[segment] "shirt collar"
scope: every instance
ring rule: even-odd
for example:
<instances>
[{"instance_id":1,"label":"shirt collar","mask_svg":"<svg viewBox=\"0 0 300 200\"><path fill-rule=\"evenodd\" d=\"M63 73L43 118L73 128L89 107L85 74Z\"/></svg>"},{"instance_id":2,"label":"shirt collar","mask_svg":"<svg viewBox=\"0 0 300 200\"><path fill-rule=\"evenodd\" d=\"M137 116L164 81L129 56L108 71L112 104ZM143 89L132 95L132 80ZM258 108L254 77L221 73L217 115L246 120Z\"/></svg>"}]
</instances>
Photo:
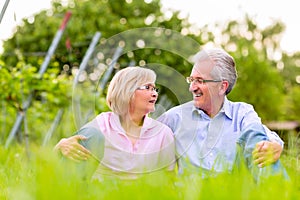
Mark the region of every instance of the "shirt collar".
<instances>
[{"instance_id":1,"label":"shirt collar","mask_svg":"<svg viewBox=\"0 0 300 200\"><path fill-rule=\"evenodd\" d=\"M114 131L118 131L122 130L122 132L126 132L125 131L121 125L121 124L120 120L119 115L116 114L112 112L111 119L111 127Z\"/></svg>"},{"instance_id":2,"label":"shirt collar","mask_svg":"<svg viewBox=\"0 0 300 200\"><path fill-rule=\"evenodd\" d=\"M232 119L232 112L230 108L230 102L227 98L227 95L226 97L225 95L224 100L223 107L222 105L221 111L225 113L225 114L228 118Z\"/></svg>"},{"instance_id":3,"label":"shirt collar","mask_svg":"<svg viewBox=\"0 0 300 200\"><path fill-rule=\"evenodd\" d=\"M120 131L121 129L125 134L125 131L121 125L120 119L118 114L112 113L111 117L111 121L112 129L116 131ZM145 132L150 129L154 127L155 127L155 123L153 123L153 119L149 117L148 116L147 114L144 119L143 125L142 127L142 131L140 132Z\"/></svg>"},{"instance_id":4,"label":"shirt collar","mask_svg":"<svg viewBox=\"0 0 300 200\"><path fill-rule=\"evenodd\" d=\"M232 119L232 113L230 107L230 102L227 98L227 96L224 97L224 102L222 107L219 112L220 113L224 113L228 118ZM201 117L206 116L207 116L205 112L200 109L196 108L193 104L192 110L192 114L193 116L197 114L201 116Z\"/></svg>"},{"instance_id":5,"label":"shirt collar","mask_svg":"<svg viewBox=\"0 0 300 200\"><path fill-rule=\"evenodd\" d=\"M147 116L149 115L146 115L144 119L144 121L142 129L146 130L149 129L153 128L155 125L156 124L152 122L155 121L151 118Z\"/></svg>"}]
</instances>

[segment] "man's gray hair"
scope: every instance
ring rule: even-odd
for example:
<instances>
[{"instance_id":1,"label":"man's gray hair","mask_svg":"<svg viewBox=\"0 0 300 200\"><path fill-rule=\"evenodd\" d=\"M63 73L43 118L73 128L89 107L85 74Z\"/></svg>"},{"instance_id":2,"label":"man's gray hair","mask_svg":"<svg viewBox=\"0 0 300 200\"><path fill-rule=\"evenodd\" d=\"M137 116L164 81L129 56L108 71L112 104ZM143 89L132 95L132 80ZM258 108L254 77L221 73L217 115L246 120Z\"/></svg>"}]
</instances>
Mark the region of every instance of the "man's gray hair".
<instances>
[{"instance_id":1,"label":"man's gray hair","mask_svg":"<svg viewBox=\"0 0 300 200\"><path fill-rule=\"evenodd\" d=\"M211 72L210 75L215 79L220 80L224 80L228 81L229 85L226 91L226 94L230 93L236 82L237 78L237 72L236 70L234 58L230 55L224 50L220 48L213 48L211 49L205 49L197 53L194 57L194 62L196 63L204 60L208 60L208 59L213 63L214 67Z\"/></svg>"}]
</instances>

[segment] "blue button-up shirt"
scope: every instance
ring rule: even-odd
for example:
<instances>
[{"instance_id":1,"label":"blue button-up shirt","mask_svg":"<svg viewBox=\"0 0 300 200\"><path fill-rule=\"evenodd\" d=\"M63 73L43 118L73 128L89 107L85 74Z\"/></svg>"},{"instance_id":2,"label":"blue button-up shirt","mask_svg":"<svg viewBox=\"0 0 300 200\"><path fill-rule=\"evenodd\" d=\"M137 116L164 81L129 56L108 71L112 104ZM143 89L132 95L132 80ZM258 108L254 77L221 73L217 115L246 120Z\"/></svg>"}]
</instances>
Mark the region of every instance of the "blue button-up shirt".
<instances>
[{"instance_id":1,"label":"blue button-up shirt","mask_svg":"<svg viewBox=\"0 0 300 200\"><path fill-rule=\"evenodd\" d=\"M283 145L283 142L276 133L271 131L261 124L261 120L255 111L252 105L241 102L235 102L229 101L225 96L225 100L221 110L215 117L211 118L204 112L193 105L193 101L172 108L157 119L169 126L175 134L177 155L178 156L179 172L183 172L184 169L189 166L196 167L198 172L200 168L204 171L225 172L223 171L232 170L237 157L237 144L241 149L242 153L247 163L248 167L251 167L252 152L257 142L265 140L275 139Z\"/></svg>"}]
</instances>

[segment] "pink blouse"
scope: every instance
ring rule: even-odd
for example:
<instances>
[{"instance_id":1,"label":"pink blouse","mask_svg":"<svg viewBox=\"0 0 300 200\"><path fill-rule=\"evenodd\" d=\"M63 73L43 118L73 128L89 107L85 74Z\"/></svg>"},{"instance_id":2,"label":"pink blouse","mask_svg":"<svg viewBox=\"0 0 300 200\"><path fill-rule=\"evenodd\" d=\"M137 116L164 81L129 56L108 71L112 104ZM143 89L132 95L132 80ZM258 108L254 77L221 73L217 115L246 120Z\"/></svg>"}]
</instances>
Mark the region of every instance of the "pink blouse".
<instances>
[{"instance_id":1,"label":"pink blouse","mask_svg":"<svg viewBox=\"0 0 300 200\"><path fill-rule=\"evenodd\" d=\"M125 132L120 123L119 116L111 112L104 112L97 116L94 120L96 120L97 124L105 138L104 154L100 164L92 177L101 180L104 175L115 175L121 178L135 178L140 174L154 172L163 169L174 170L176 161L175 156L175 146L173 133L169 127L160 122L146 116L141 131L140 136L137 140L134 145L125 133Z\"/></svg>"}]
</instances>

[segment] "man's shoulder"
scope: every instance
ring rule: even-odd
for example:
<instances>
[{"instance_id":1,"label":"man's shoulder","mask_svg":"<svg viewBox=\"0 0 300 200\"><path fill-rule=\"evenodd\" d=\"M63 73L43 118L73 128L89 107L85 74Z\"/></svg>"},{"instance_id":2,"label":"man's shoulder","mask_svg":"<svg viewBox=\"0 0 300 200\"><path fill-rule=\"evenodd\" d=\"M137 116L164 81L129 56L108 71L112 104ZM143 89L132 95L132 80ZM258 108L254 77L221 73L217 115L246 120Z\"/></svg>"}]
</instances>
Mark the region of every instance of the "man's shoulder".
<instances>
[{"instance_id":1,"label":"man's shoulder","mask_svg":"<svg viewBox=\"0 0 300 200\"><path fill-rule=\"evenodd\" d=\"M189 101L189 102L184 103L176 106L168 110L167 112L176 112L184 110L185 110L189 109L187 110L193 109L194 106L193 101Z\"/></svg>"},{"instance_id":2,"label":"man's shoulder","mask_svg":"<svg viewBox=\"0 0 300 200\"><path fill-rule=\"evenodd\" d=\"M244 102L238 101L240 102L235 102L227 100L224 107L225 109L225 113L229 116L233 117L234 116L243 116L250 112L251 112L255 111L253 106L251 104Z\"/></svg>"},{"instance_id":3,"label":"man's shoulder","mask_svg":"<svg viewBox=\"0 0 300 200\"><path fill-rule=\"evenodd\" d=\"M194 102L190 101L174 107L170 109L161 115L157 120L167 125L173 129L172 127L173 127L181 120L183 116L188 116L189 112L190 114L193 108L193 103Z\"/></svg>"},{"instance_id":4,"label":"man's shoulder","mask_svg":"<svg viewBox=\"0 0 300 200\"><path fill-rule=\"evenodd\" d=\"M253 105L252 105L249 103L244 102L240 101L232 101L228 100L227 102L229 107L232 109L242 109L246 110L253 109Z\"/></svg>"},{"instance_id":5,"label":"man's shoulder","mask_svg":"<svg viewBox=\"0 0 300 200\"><path fill-rule=\"evenodd\" d=\"M79 129L86 129L84 130L91 129L95 129L100 130L99 127L99 123L97 122L102 121L107 121L112 117L113 113L111 112L103 112L99 114L92 119Z\"/></svg>"},{"instance_id":6,"label":"man's shoulder","mask_svg":"<svg viewBox=\"0 0 300 200\"><path fill-rule=\"evenodd\" d=\"M171 130L167 125L158 120L150 118L148 118L148 120L147 125L148 123L149 128L154 128L165 129L169 129ZM149 125L150 123L151 125L150 127Z\"/></svg>"}]
</instances>

